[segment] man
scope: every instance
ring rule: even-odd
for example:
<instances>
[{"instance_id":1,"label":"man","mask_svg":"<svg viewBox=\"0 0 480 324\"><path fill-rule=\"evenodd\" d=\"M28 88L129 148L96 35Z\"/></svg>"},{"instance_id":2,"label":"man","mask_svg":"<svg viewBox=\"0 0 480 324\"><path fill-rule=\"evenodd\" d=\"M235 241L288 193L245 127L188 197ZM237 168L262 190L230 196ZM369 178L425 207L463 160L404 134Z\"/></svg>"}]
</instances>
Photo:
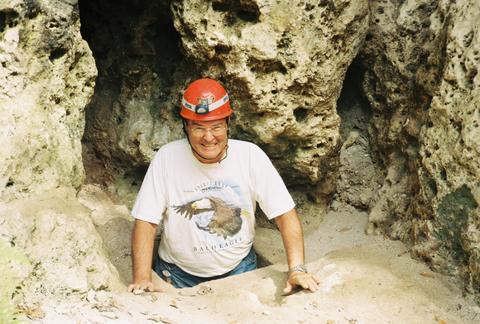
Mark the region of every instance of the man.
<instances>
[{"instance_id":1,"label":"man","mask_svg":"<svg viewBox=\"0 0 480 324\"><path fill-rule=\"evenodd\" d=\"M294 208L294 203L278 173L264 152L256 145L242 141L228 139L228 122L232 113L227 92L219 83L210 79L201 79L190 84L183 95L181 113L186 139L172 142L162 147L157 153L150 165L131 214L136 218L132 238L133 282L128 288L130 292L162 290L152 282L151 264L155 233L159 223L164 222L158 253L152 266L162 279L179 288L194 286L202 282L256 269L256 257L252 247L254 236L254 212L257 201L269 219L274 218L281 233L287 256L289 272L284 293L291 293L296 287L315 291L318 287L318 279L307 272L304 263L304 252L302 228Z\"/></svg>"}]
</instances>

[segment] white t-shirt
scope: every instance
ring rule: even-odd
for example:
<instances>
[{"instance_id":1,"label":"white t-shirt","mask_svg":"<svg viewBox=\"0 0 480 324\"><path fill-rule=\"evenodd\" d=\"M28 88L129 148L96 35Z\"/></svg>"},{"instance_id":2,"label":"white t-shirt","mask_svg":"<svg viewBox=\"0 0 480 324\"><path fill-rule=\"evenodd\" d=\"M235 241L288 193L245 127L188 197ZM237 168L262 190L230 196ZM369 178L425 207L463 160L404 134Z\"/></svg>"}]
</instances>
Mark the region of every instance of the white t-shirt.
<instances>
[{"instance_id":1,"label":"white t-shirt","mask_svg":"<svg viewBox=\"0 0 480 324\"><path fill-rule=\"evenodd\" d=\"M295 205L283 181L267 156L259 147L252 143L229 139L227 157L219 163L205 164L198 161L193 154L187 140L183 139L164 145L156 154L148 169L132 211L135 218L157 224L163 221L163 229L159 249L159 256L167 262L175 264L188 273L201 277L209 277L223 274L235 268L248 253L253 245L255 220L254 215L257 201L269 220L293 209Z\"/></svg>"}]
</instances>

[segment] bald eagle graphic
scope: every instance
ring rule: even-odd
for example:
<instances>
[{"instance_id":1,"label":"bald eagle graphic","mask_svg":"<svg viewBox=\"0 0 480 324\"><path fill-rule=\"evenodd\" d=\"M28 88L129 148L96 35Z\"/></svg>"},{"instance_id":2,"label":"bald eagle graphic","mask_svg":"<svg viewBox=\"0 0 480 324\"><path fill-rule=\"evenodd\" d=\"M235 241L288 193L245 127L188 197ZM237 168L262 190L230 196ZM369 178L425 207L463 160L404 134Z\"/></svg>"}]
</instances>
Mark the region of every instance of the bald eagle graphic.
<instances>
[{"instance_id":1,"label":"bald eagle graphic","mask_svg":"<svg viewBox=\"0 0 480 324\"><path fill-rule=\"evenodd\" d=\"M200 221L199 219L195 220L196 226L201 230L209 232L211 234L215 234L224 238L233 236L240 231L242 224L242 220L241 216L242 212L241 208L231 205L219 198L215 197L207 197L190 202L183 205L174 206L175 211L186 218L190 220L195 216L208 212L214 212L208 220L208 223Z\"/></svg>"}]
</instances>

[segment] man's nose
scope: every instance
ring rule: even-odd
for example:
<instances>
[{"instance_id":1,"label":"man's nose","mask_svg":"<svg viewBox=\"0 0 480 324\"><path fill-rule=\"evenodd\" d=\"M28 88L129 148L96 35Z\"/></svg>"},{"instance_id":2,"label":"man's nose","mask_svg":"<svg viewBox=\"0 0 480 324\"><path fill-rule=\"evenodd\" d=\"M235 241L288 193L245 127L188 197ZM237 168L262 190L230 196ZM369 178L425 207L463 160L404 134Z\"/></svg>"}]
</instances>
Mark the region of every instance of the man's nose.
<instances>
[{"instance_id":1,"label":"man's nose","mask_svg":"<svg viewBox=\"0 0 480 324\"><path fill-rule=\"evenodd\" d=\"M209 141L214 139L214 134L213 136L212 130L208 129L206 129L205 132L204 136L203 136L205 140Z\"/></svg>"}]
</instances>

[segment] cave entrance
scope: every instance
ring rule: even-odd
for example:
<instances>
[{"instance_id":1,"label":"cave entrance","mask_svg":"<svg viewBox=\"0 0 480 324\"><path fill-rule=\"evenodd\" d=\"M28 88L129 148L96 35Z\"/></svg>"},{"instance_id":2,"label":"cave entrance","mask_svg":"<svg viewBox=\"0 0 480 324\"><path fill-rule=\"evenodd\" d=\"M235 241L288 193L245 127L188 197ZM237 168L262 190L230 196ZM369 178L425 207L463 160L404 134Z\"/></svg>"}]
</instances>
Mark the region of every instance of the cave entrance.
<instances>
[{"instance_id":1,"label":"cave entrance","mask_svg":"<svg viewBox=\"0 0 480 324\"><path fill-rule=\"evenodd\" d=\"M341 93L337 102L337 112L341 118L340 132L342 143L348 138L348 134L352 131L356 131L361 132L364 136L368 136L368 125L372 116L371 108L363 93L362 84L365 71L359 58L355 58L350 65L345 75Z\"/></svg>"},{"instance_id":2,"label":"cave entrance","mask_svg":"<svg viewBox=\"0 0 480 324\"><path fill-rule=\"evenodd\" d=\"M180 50L180 37L174 28L170 8L170 1L124 0L89 1L79 0L82 37L87 41L93 53L98 71L95 90L92 100L86 108L86 122L83 140L83 157L88 183L98 183L107 187L121 178L129 183L123 187L128 192L127 186L137 186L143 177L151 157L161 145L181 135L181 129L176 124L178 117L175 116L177 96L176 85L183 83L185 75L185 59ZM124 195L128 206L133 198L131 193Z\"/></svg>"},{"instance_id":3,"label":"cave entrance","mask_svg":"<svg viewBox=\"0 0 480 324\"><path fill-rule=\"evenodd\" d=\"M363 91L362 86L365 70L359 58L356 58L351 64L345 76L342 91L337 103L337 112L341 119L340 134L342 145L340 152L340 158L339 176L337 184L336 199L342 202L362 210L368 210L377 191L382 181L382 174L378 158L373 149L374 146L372 133L369 127L373 113Z\"/></svg>"}]
</instances>

